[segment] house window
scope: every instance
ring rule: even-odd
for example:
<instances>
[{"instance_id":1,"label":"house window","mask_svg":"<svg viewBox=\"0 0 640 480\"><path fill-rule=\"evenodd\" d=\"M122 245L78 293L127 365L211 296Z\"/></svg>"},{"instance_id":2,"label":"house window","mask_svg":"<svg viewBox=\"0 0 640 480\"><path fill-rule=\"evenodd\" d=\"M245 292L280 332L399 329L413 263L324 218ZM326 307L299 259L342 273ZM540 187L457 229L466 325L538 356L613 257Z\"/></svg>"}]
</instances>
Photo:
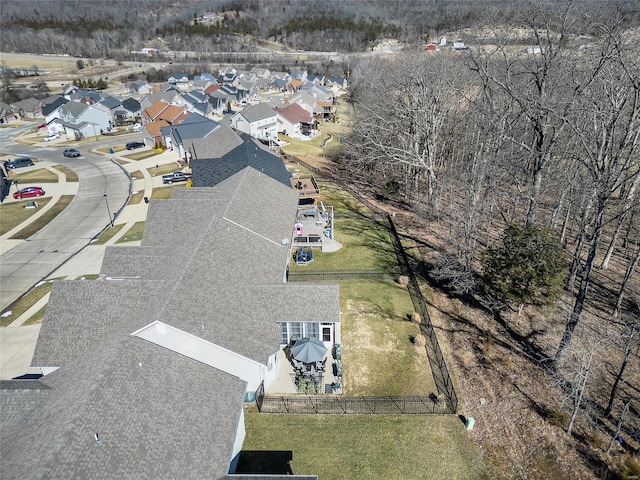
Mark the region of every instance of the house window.
<instances>
[{"instance_id":1,"label":"house window","mask_svg":"<svg viewBox=\"0 0 640 480\"><path fill-rule=\"evenodd\" d=\"M332 324L322 324L322 341L325 342L332 342Z\"/></svg>"},{"instance_id":2,"label":"house window","mask_svg":"<svg viewBox=\"0 0 640 480\"><path fill-rule=\"evenodd\" d=\"M305 337L320 339L319 332L319 324L317 323L305 323Z\"/></svg>"},{"instance_id":3,"label":"house window","mask_svg":"<svg viewBox=\"0 0 640 480\"><path fill-rule=\"evenodd\" d=\"M297 339L303 338L303 324L300 322L290 322L289 325L289 332L290 336L289 339L291 339L295 337Z\"/></svg>"},{"instance_id":4,"label":"house window","mask_svg":"<svg viewBox=\"0 0 640 480\"><path fill-rule=\"evenodd\" d=\"M281 332L280 343L281 345L285 345L289 343L287 325L288 324L283 322L283 323L279 324L281 325Z\"/></svg>"}]
</instances>

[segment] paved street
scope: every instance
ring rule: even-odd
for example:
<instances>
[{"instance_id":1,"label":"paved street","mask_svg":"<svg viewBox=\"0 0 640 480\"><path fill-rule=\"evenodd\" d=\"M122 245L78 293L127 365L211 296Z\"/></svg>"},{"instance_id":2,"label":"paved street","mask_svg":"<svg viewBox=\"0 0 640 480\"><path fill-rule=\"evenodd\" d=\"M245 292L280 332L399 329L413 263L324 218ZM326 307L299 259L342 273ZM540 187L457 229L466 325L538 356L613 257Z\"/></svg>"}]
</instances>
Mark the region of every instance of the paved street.
<instances>
[{"instance_id":1,"label":"paved street","mask_svg":"<svg viewBox=\"0 0 640 480\"><path fill-rule=\"evenodd\" d=\"M62 157L60 146L31 146L15 145L5 133L15 134L14 129L0 129L0 142L4 153L30 156L41 160L33 169L45 168L53 172L60 172L52 168L54 164L62 164L76 172L80 182L67 183L63 174L59 174L59 183L44 184L47 195L53 200L37 214L43 213L62 195L75 195L74 200L65 211L37 234L26 240L13 240L8 238L23 228L24 224L0 237L0 266L2 311L11 303L9 295L15 299L28 291L34 285L45 278L78 278L83 275L99 273L106 245L90 245L91 239L110 226L110 216L116 215L114 225L124 224L118 233L108 241L107 245L114 245L135 223L146 219L148 204L143 202L125 206L128 198L130 181L125 171L140 171L143 177L132 182L132 192L140 191L150 199L153 188L162 187L162 176L152 177L147 169L155 166L175 163L175 152L169 151L145 160L135 161L130 160L121 167L111 161L112 156L90 153L92 148L118 145L126 142L126 136L81 144L77 147L84 156L72 159ZM46 304L48 299L47 295L9 325L0 329L0 379L9 379L24 374L41 372L29 367L41 325L22 325ZM130 153L125 150L112 155L117 158ZM14 202L10 196L5 202Z\"/></svg>"}]
</instances>

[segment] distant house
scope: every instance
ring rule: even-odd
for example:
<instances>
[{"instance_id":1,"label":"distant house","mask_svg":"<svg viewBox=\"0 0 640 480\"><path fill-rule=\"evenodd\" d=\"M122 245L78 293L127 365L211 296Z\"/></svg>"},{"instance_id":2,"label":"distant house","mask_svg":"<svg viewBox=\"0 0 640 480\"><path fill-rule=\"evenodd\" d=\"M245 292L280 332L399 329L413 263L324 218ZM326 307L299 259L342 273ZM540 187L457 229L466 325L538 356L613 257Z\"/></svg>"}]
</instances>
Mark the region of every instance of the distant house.
<instances>
[{"instance_id":1,"label":"distant house","mask_svg":"<svg viewBox=\"0 0 640 480\"><path fill-rule=\"evenodd\" d=\"M308 76L308 72L305 70L292 70L290 74L291 79L294 80L302 81L303 83L306 82Z\"/></svg>"},{"instance_id":2,"label":"distant house","mask_svg":"<svg viewBox=\"0 0 640 480\"><path fill-rule=\"evenodd\" d=\"M185 90L189 88L189 79L187 73L176 73L172 74L169 74L167 78L167 83L177 87L181 90Z\"/></svg>"},{"instance_id":3,"label":"distant house","mask_svg":"<svg viewBox=\"0 0 640 480\"><path fill-rule=\"evenodd\" d=\"M65 104L69 101L63 97L57 97L56 99L50 102L43 106L41 111L43 116L45 117L45 122L47 123L55 118L59 118L59 109Z\"/></svg>"},{"instance_id":4,"label":"distant house","mask_svg":"<svg viewBox=\"0 0 640 480\"><path fill-rule=\"evenodd\" d=\"M59 133L71 134L73 138L85 138L98 135L104 131L109 131L114 124L110 111L105 107L99 104L89 105L81 102L71 101L59 107L53 120L47 123L47 127L50 133L58 132Z\"/></svg>"},{"instance_id":5,"label":"distant house","mask_svg":"<svg viewBox=\"0 0 640 480\"><path fill-rule=\"evenodd\" d=\"M16 102L11 105L20 118L33 119L42 115L42 105L41 101L32 97L30 97L23 100Z\"/></svg>"},{"instance_id":6,"label":"distant house","mask_svg":"<svg viewBox=\"0 0 640 480\"><path fill-rule=\"evenodd\" d=\"M126 114L127 119L134 119L140 116L141 112L141 106L139 101L131 97L126 99L122 103L122 108Z\"/></svg>"},{"instance_id":7,"label":"distant house","mask_svg":"<svg viewBox=\"0 0 640 480\"><path fill-rule=\"evenodd\" d=\"M204 91L205 88L211 84L217 83L214 75L210 73L203 73L202 75L198 75L194 76L193 83L194 88L200 91Z\"/></svg>"},{"instance_id":8,"label":"distant house","mask_svg":"<svg viewBox=\"0 0 640 480\"><path fill-rule=\"evenodd\" d=\"M191 158L188 152L188 146L185 148L185 141L194 139L205 138L221 125L219 123L198 114L192 114L180 124L161 127L160 132L163 137L165 146L174 150L180 160L188 164Z\"/></svg>"},{"instance_id":9,"label":"distant house","mask_svg":"<svg viewBox=\"0 0 640 480\"><path fill-rule=\"evenodd\" d=\"M278 132L296 138L301 135L301 130L304 128L312 129L315 124L315 120L311 113L305 110L299 105L294 103L283 107L278 107L274 108L277 114L277 126Z\"/></svg>"},{"instance_id":10,"label":"distant house","mask_svg":"<svg viewBox=\"0 0 640 480\"><path fill-rule=\"evenodd\" d=\"M0 124L8 123L11 121L17 120L17 114L13 107L3 102L0 102Z\"/></svg>"},{"instance_id":11,"label":"distant house","mask_svg":"<svg viewBox=\"0 0 640 480\"><path fill-rule=\"evenodd\" d=\"M239 112L234 114L231 118L231 127L237 130L248 134L252 137L264 140L277 139L277 127L276 112L269 106L265 104L257 104L255 105L249 105Z\"/></svg>"},{"instance_id":12,"label":"distant house","mask_svg":"<svg viewBox=\"0 0 640 480\"><path fill-rule=\"evenodd\" d=\"M328 77L325 83L325 86L332 88L345 90L348 89L348 83L346 78L340 77Z\"/></svg>"},{"instance_id":13,"label":"distant house","mask_svg":"<svg viewBox=\"0 0 640 480\"><path fill-rule=\"evenodd\" d=\"M426 45L425 49L430 52L434 52L438 50L438 46L436 44L432 43Z\"/></svg>"}]
</instances>

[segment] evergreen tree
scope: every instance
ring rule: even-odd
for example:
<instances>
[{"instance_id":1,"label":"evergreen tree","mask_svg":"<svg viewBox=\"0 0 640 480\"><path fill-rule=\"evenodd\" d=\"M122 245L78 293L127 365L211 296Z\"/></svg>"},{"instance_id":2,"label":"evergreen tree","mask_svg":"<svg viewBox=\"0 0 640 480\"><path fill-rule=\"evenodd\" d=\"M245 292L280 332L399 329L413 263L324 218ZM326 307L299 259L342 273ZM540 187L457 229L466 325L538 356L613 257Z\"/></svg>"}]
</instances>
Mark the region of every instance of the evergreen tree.
<instances>
[{"instance_id":1,"label":"evergreen tree","mask_svg":"<svg viewBox=\"0 0 640 480\"><path fill-rule=\"evenodd\" d=\"M520 311L525 304L542 305L553 303L562 288L566 262L563 249L559 239L552 230L531 225L522 226L512 223L507 226L500 246L488 249L483 256L485 290L493 297L504 302L517 304Z\"/></svg>"}]
</instances>

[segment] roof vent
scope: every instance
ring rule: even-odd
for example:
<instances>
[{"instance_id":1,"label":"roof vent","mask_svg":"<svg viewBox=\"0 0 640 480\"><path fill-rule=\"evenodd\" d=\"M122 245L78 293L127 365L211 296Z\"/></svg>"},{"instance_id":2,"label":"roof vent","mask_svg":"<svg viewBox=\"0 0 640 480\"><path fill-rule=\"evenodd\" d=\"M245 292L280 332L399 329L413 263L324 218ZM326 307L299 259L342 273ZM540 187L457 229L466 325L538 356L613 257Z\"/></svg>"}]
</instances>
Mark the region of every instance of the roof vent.
<instances>
[{"instance_id":1,"label":"roof vent","mask_svg":"<svg viewBox=\"0 0 640 480\"><path fill-rule=\"evenodd\" d=\"M94 436L94 437L96 444L101 445L102 445L102 442L100 438L99 439L99 434L96 432Z\"/></svg>"}]
</instances>

